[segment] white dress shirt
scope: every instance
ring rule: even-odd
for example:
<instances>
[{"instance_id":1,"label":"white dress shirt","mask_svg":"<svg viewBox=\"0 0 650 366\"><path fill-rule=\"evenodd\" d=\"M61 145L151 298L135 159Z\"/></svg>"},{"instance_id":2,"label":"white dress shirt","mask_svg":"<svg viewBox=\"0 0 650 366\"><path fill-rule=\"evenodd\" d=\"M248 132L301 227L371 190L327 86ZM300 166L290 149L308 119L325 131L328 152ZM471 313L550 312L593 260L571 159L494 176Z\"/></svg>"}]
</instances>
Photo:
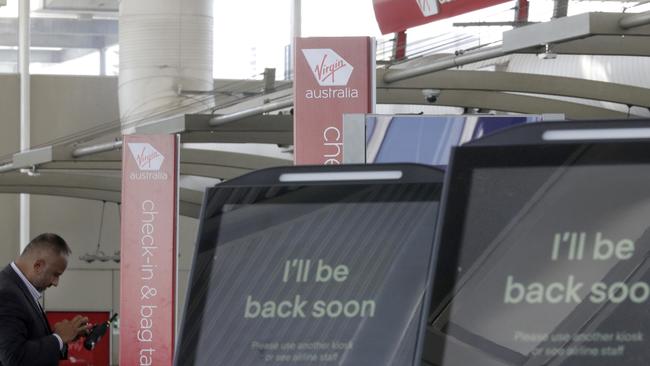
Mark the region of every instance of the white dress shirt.
<instances>
[{"instance_id":1,"label":"white dress shirt","mask_svg":"<svg viewBox=\"0 0 650 366\"><path fill-rule=\"evenodd\" d=\"M11 266L16 273L21 279L28 289L31 295L40 308L40 302L39 302L42 296L42 293L38 291L24 275L20 269L16 266L14 262L11 262ZM62 350L63 348L63 342L61 338L58 334L54 333L53 334L57 339L59 343L59 349Z\"/></svg>"}]
</instances>

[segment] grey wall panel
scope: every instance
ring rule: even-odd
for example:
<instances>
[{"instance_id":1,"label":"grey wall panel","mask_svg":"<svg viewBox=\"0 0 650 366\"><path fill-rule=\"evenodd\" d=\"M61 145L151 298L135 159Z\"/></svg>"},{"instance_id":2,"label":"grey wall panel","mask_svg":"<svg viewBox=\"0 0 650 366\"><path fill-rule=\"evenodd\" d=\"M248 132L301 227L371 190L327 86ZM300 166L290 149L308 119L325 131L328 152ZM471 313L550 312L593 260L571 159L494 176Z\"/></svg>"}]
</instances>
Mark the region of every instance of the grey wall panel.
<instances>
[{"instance_id":1,"label":"grey wall panel","mask_svg":"<svg viewBox=\"0 0 650 366\"><path fill-rule=\"evenodd\" d=\"M198 227L198 220L196 219L183 216L179 216L179 242L178 244L180 257L178 259L177 264L178 270L189 270L191 267Z\"/></svg>"},{"instance_id":2,"label":"grey wall panel","mask_svg":"<svg viewBox=\"0 0 650 366\"><path fill-rule=\"evenodd\" d=\"M19 208L18 195L14 194L0 194L0 235L2 236L2 240L0 243L0 266L4 267L9 262L15 258L18 254L20 249L19 236L18 228L19 224L18 212Z\"/></svg>"},{"instance_id":3,"label":"grey wall panel","mask_svg":"<svg viewBox=\"0 0 650 366\"><path fill-rule=\"evenodd\" d=\"M46 310L51 311L112 311L112 271L108 270L90 270L68 269L61 278L58 287L52 287L46 290L44 297Z\"/></svg>"},{"instance_id":4,"label":"grey wall panel","mask_svg":"<svg viewBox=\"0 0 650 366\"><path fill-rule=\"evenodd\" d=\"M19 83L19 79L17 75L12 74L6 75L0 75L0 141L0 157L12 154L19 150L20 146L19 144L20 140L19 130L20 126L20 106Z\"/></svg>"},{"instance_id":5,"label":"grey wall panel","mask_svg":"<svg viewBox=\"0 0 650 366\"><path fill-rule=\"evenodd\" d=\"M0 157L10 155L18 151L20 147L19 143L20 139L19 130L20 113L19 80L18 76L13 74L0 75ZM0 265L3 266L10 261L18 254L20 246L19 240L18 201L18 195L12 194L0 194L0 235L2 238L0 245Z\"/></svg>"},{"instance_id":6,"label":"grey wall panel","mask_svg":"<svg viewBox=\"0 0 650 366\"><path fill-rule=\"evenodd\" d=\"M188 270L179 270L178 273L178 288L177 286L178 299L177 318L180 321L183 311L185 303L188 286L189 279L189 275L190 271Z\"/></svg>"},{"instance_id":7,"label":"grey wall panel","mask_svg":"<svg viewBox=\"0 0 650 366\"><path fill-rule=\"evenodd\" d=\"M117 77L40 75L34 75L30 78L32 83L31 90L32 104L31 113L32 135L32 145L38 145L65 136L114 121L119 120L117 85Z\"/></svg>"},{"instance_id":8,"label":"grey wall panel","mask_svg":"<svg viewBox=\"0 0 650 366\"><path fill-rule=\"evenodd\" d=\"M68 243L72 250L72 254L69 259L68 269L85 269L89 270L106 269L119 269L119 264L112 261L102 262L96 261L89 263L79 260L79 256L88 253L95 253L99 242L101 250L108 255L112 255L120 247L120 231L119 218L116 205L112 203L107 203L103 219L101 221L102 211L102 203L98 201L49 196L32 195L31 211L31 229L32 237L42 232L54 232L60 234ZM99 239L100 221L103 222L101 240Z\"/></svg>"}]
</instances>

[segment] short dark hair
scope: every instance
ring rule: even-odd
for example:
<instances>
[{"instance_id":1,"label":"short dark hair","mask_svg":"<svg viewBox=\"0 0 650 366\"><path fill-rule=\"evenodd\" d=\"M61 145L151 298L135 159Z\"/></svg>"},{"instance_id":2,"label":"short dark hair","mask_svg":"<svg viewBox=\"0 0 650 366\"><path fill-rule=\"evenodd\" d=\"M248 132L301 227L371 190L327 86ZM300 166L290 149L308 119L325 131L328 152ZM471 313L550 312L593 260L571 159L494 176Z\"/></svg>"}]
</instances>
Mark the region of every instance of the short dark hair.
<instances>
[{"instance_id":1,"label":"short dark hair","mask_svg":"<svg viewBox=\"0 0 650 366\"><path fill-rule=\"evenodd\" d=\"M59 255L67 255L71 254L71 250L65 240L58 235L53 233L43 233L33 238L23 251L22 256L36 250L41 249L49 249L53 251Z\"/></svg>"}]
</instances>

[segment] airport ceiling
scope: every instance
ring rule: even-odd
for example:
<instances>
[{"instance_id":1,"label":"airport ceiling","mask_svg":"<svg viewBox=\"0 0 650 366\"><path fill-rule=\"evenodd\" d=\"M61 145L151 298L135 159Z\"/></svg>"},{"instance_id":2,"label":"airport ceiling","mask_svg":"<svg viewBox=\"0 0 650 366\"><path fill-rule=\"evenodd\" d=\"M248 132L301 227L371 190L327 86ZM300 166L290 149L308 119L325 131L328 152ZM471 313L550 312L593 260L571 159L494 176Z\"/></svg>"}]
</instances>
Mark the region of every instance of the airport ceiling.
<instances>
[{"instance_id":1,"label":"airport ceiling","mask_svg":"<svg viewBox=\"0 0 650 366\"><path fill-rule=\"evenodd\" d=\"M635 14L587 13L513 29L504 33L502 45L472 50L454 55L429 55L377 68L377 104L426 104L422 89L436 89L440 91L435 105L521 113L563 113L569 119L628 118L630 114L623 111L579 102L583 100L604 102L650 110L650 88L568 77L500 71L482 71L462 66L509 55L527 53L545 55L550 44L555 54L575 54L637 56L650 57L650 12ZM118 124L109 129L84 136L79 135L14 155L0 161L0 193L23 193L55 195L116 202L120 201L121 138ZM208 114L189 114L153 121L137 129L136 133L179 133L182 143L266 143L287 147L293 145L293 116L289 113L293 92L290 82L278 82L271 89L261 81L242 81L249 89L268 89L262 95L242 95L236 91L219 90L225 103ZM191 149L181 149L181 175L224 180L261 168L292 164L291 160L239 153ZM80 37L61 37L62 44L79 47L92 40L89 49L117 41L117 24L111 20L93 20L82 27L73 20L61 20L52 25L68 35L71 29ZM196 218L201 201L202 189L181 187L181 214ZM11 20L0 20L0 29L9 29ZM33 35L33 40L54 35L37 33ZM36 20L35 29L51 19ZM46 2L64 7L65 0ZM63 58L73 55L51 54L46 56Z\"/></svg>"}]
</instances>

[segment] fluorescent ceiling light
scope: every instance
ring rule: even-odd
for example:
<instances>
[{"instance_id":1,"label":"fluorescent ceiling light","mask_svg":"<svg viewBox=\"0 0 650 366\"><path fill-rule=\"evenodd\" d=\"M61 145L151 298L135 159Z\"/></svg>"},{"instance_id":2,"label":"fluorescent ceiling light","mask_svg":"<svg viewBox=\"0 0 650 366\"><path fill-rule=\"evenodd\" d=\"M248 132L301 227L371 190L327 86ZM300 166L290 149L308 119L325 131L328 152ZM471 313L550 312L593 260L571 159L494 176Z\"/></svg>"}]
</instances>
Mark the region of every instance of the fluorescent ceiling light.
<instances>
[{"instance_id":1,"label":"fluorescent ceiling light","mask_svg":"<svg viewBox=\"0 0 650 366\"><path fill-rule=\"evenodd\" d=\"M30 50L35 51L61 51L64 49L60 47L40 47L32 46L31 48L30 46ZM0 46L0 50L17 50L20 48L17 46Z\"/></svg>"},{"instance_id":2,"label":"fluorescent ceiling light","mask_svg":"<svg viewBox=\"0 0 650 366\"><path fill-rule=\"evenodd\" d=\"M351 172L333 172L311 173L287 173L281 174L279 178L280 182L298 182L321 181L343 181L366 180L396 180L401 178L403 174L402 171L353 171Z\"/></svg>"},{"instance_id":3,"label":"fluorescent ceiling light","mask_svg":"<svg viewBox=\"0 0 650 366\"><path fill-rule=\"evenodd\" d=\"M650 128L605 128L601 129L577 129L573 130L569 129L565 130L553 130L545 131L542 136L543 140L550 141L583 140L602 140L625 139L639 139L650 138Z\"/></svg>"},{"instance_id":4,"label":"fluorescent ceiling light","mask_svg":"<svg viewBox=\"0 0 650 366\"><path fill-rule=\"evenodd\" d=\"M33 46L29 48L33 51L63 51L63 48L59 47L37 47Z\"/></svg>"}]
</instances>

